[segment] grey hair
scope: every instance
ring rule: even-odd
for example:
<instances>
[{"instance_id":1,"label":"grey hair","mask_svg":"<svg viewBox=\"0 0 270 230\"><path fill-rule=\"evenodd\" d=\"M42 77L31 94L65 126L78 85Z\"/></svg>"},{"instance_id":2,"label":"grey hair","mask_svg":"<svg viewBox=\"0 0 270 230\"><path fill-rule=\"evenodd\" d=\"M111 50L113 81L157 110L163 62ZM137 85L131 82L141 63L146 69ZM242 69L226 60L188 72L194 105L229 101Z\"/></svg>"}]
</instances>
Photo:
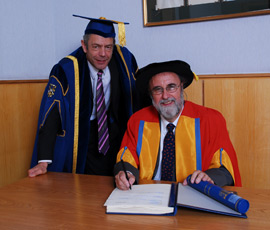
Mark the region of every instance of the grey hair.
<instances>
[{"instance_id":1,"label":"grey hair","mask_svg":"<svg viewBox=\"0 0 270 230\"><path fill-rule=\"evenodd\" d=\"M90 36L90 34L84 34L83 39L85 45L88 50L88 43Z\"/></svg>"}]
</instances>

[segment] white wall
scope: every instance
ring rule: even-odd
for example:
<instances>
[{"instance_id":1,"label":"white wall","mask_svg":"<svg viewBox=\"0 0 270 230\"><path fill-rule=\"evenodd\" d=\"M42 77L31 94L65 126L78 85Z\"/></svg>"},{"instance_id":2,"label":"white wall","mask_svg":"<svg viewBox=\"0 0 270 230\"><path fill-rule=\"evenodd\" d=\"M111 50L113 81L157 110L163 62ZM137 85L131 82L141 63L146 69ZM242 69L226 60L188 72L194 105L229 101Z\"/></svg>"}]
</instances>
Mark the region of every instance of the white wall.
<instances>
[{"instance_id":1,"label":"white wall","mask_svg":"<svg viewBox=\"0 0 270 230\"><path fill-rule=\"evenodd\" d=\"M152 62L179 59L186 61L190 64L194 72L198 74L263 73L270 73L270 15L212 21L149 27L143 27L143 19L142 0L21 0L0 0L0 80L25 79L47 79L52 67L58 60L67 55L78 47L88 21L73 17L72 13L92 17L98 17L103 16L109 19L131 22L126 27L127 47L134 53L140 68Z\"/></svg>"}]
</instances>

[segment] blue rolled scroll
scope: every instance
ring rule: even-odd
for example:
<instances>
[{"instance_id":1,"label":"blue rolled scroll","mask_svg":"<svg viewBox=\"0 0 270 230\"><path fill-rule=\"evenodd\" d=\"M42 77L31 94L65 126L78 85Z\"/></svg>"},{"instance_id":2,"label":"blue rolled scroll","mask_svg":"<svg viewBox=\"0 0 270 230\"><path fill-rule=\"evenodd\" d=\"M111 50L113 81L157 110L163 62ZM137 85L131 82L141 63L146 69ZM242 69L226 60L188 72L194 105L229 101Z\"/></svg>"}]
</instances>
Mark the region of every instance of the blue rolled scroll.
<instances>
[{"instance_id":1,"label":"blue rolled scroll","mask_svg":"<svg viewBox=\"0 0 270 230\"><path fill-rule=\"evenodd\" d=\"M236 211L242 214L244 214L248 211L249 207L249 202L245 199L235 194L234 192L226 190L218 186L206 181L202 181L198 184L190 182L191 176L190 174L187 179L188 185L193 188L203 193L219 202Z\"/></svg>"}]
</instances>

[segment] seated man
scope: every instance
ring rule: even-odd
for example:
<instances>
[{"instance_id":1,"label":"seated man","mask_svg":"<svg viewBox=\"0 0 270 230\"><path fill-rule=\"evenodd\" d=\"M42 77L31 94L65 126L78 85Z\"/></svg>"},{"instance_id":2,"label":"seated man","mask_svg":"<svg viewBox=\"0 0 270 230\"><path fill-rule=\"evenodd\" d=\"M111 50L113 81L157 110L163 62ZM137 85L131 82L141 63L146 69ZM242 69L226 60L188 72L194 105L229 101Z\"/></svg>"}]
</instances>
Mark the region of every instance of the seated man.
<instances>
[{"instance_id":1,"label":"seated man","mask_svg":"<svg viewBox=\"0 0 270 230\"><path fill-rule=\"evenodd\" d=\"M149 65L139 70L136 77L136 85L146 103L149 93L153 104L143 109L132 115L128 122L128 126L123 139L114 170L116 186L120 189L125 190L131 185L139 182L139 179L176 181L181 182L185 185L187 184L186 178L192 173L191 183L198 183L202 180L211 182L220 186L231 185L241 186L241 180L235 151L231 143L226 126L225 119L218 111L195 104L184 100L183 89L190 85L195 75L191 70L189 65L182 61L168 61L170 62L154 63ZM128 173L128 181L125 177L124 168ZM125 165L121 164L122 159Z\"/></svg>"}]
</instances>

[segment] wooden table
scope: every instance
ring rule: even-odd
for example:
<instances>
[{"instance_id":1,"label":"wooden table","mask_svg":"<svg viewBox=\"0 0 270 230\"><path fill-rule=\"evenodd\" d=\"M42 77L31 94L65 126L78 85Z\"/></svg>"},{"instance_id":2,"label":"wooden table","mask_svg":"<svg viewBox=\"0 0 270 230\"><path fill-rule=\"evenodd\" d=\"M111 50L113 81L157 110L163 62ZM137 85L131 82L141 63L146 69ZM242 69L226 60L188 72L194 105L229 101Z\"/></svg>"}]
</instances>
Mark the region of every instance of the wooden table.
<instances>
[{"instance_id":1,"label":"wooden table","mask_svg":"<svg viewBox=\"0 0 270 230\"><path fill-rule=\"evenodd\" d=\"M91 230L100 229L123 229L127 230L170 229L263 229L270 229L270 190L265 190L241 188L231 188L244 198L249 200L250 204L250 208L247 214L248 218L244 219L182 208L178 208L177 216L154 216L132 215L121 215L105 214L105 210L104 203L114 187L113 181L112 177L81 175L65 173L48 173L48 174L32 178L25 178L15 183L0 189L0 229L7 230L11 229L22 230L26 230L36 229L40 230L61 229L72 229L76 230L85 229Z\"/></svg>"}]
</instances>

